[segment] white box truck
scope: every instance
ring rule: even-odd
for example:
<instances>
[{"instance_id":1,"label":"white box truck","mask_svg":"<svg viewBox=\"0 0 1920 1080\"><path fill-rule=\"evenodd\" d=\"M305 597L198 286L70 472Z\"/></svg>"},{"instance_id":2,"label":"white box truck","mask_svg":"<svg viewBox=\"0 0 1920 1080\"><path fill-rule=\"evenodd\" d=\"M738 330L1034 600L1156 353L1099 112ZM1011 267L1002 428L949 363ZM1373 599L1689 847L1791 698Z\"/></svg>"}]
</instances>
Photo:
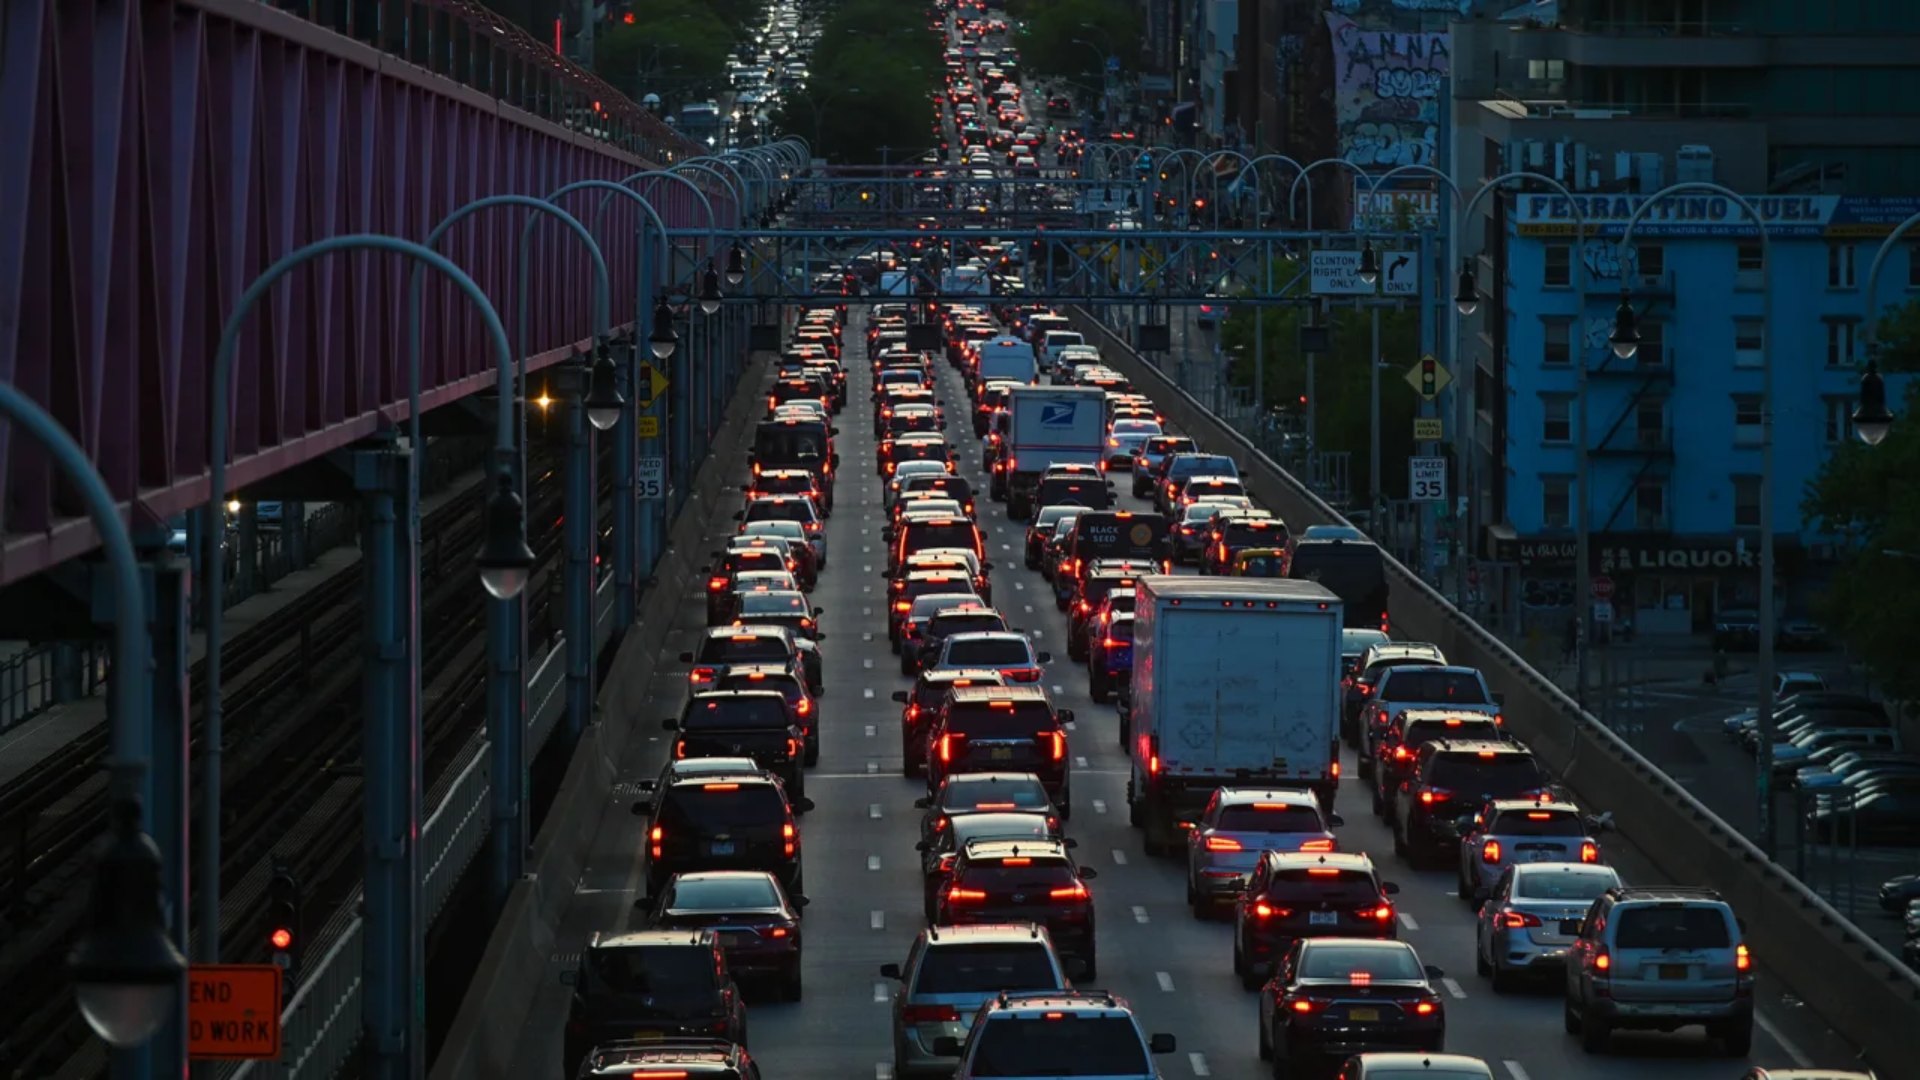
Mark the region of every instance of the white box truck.
<instances>
[{"instance_id":1,"label":"white box truck","mask_svg":"<svg viewBox=\"0 0 1920 1080\"><path fill-rule=\"evenodd\" d=\"M1192 822L1214 790L1228 786L1288 787L1312 791L1330 810L1338 781L1342 614L1340 597L1316 583L1296 580L1149 576L1138 578L1131 683L1121 703L1120 737L1130 756L1129 822L1145 830L1148 854L1167 854L1182 844L1181 822Z\"/></svg>"},{"instance_id":2,"label":"white box truck","mask_svg":"<svg viewBox=\"0 0 1920 1080\"><path fill-rule=\"evenodd\" d=\"M977 348L978 363L972 377L977 384L994 379L1013 379L1023 383L1036 383L1038 378L1038 367L1033 350L1028 344L1015 336L1003 334L980 343Z\"/></svg>"},{"instance_id":3,"label":"white box truck","mask_svg":"<svg viewBox=\"0 0 1920 1080\"><path fill-rule=\"evenodd\" d=\"M1104 447L1104 413L1105 391L1098 387L1016 386L1008 393L1009 429L1004 453L1008 510L1014 520L1024 520L1031 512L1031 499L1041 474L1056 464L1085 464L1098 467Z\"/></svg>"}]
</instances>

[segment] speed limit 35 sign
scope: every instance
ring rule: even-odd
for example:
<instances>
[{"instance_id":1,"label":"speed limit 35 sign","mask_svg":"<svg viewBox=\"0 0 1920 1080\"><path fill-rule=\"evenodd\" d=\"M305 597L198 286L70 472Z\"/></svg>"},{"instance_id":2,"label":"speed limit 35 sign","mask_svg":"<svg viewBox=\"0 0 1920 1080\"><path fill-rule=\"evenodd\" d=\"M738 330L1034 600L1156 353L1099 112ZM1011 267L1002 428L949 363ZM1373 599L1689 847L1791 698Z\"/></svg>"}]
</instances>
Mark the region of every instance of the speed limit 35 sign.
<instances>
[{"instance_id":1,"label":"speed limit 35 sign","mask_svg":"<svg viewBox=\"0 0 1920 1080\"><path fill-rule=\"evenodd\" d=\"M1446 464L1446 459L1438 456L1421 456L1409 458L1409 498L1414 501L1429 502L1444 502L1448 499Z\"/></svg>"}]
</instances>

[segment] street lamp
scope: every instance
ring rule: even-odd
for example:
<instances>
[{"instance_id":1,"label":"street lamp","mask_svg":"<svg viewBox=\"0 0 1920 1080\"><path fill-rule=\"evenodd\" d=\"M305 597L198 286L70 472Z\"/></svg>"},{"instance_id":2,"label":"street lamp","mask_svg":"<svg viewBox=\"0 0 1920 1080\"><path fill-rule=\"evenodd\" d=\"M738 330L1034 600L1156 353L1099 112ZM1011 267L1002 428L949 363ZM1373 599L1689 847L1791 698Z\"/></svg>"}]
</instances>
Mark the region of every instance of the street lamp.
<instances>
[{"instance_id":1,"label":"street lamp","mask_svg":"<svg viewBox=\"0 0 1920 1080\"><path fill-rule=\"evenodd\" d=\"M1614 327L1609 336L1612 352L1621 360L1632 360L1637 353L1641 339L1629 292L1623 287L1619 304L1615 314Z\"/></svg>"},{"instance_id":2,"label":"street lamp","mask_svg":"<svg viewBox=\"0 0 1920 1080\"><path fill-rule=\"evenodd\" d=\"M1851 417L1857 436L1868 446L1877 446L1888 436L1894 418L1887 406L1884 380L1877 367L1877 362L1870 362L1860 382L1859 402Z\"/></svg>"},{"instance_id":3,"label":"street lamp","mask_svg":"<svg viewBox=\"0 0 1920 1080\"><path fill-rule=\"evenodd\" d=\"M496 599L506 600L517 596L526 584L536 557L526 541L524 503L517 493L511 469L501 468L495 475L495 489L486 506L486 536L475 562L480 566L482 586Z\"/></svg>"},{"instance_id":4,"label":"street lamp","mask_svg":"<svg viewBox=\"0 0 1920 1080\"><path fill-rule=\"evenodd\" d=\"M618 387L617 370L606 342L602 342L598 348L598 356L592 365L589 391L584 403L589 422L597 431L610 431L618 424L627 402Z\"/></svg>"},{"instance_id":5,"label":"street lamp","mask_svg":"<svg viewBox=\"0 0 1920 1080\"><path fill-rule=\"evenodd\" d=\"M649 348L653 356L659 360L667 360L675 353L679 339L675 327L675 312L663 295L658 302L653 315L652 326L648 339Z\"/></svg>"},{"instance_id":6,"label":"street lamp","mask_svg":"<svg viewBox=\"0 0 1920 1080\"><path fill-rule=\"evenodd\" d=\"M1370 239L1363 244L1358 270L1358 276L1362 282L1371 285L1377 281L1378 271L1376 254Z\"/></svg>"},{"instance_id":7,"label":"street lamp","mask_svg":"<svg viewBox=\"0 0 1920 1080\"><path fill-rule=\"evenodd\" d=\"M699 308L703 314L712 315L718 311L721 305L722 295L719 275L710 264L702 277L702 284L698 300Z\"/></svg>"},{"instance_id":8,"label":"street lamp","mask_svg":"<svg viewBox=\"0 0 1920 1080\"><path fill-rule=\"evenodd\" d=\"M1477 283L1473 272L1471 259L1463 259L1454 300L1456 309L1462 317L1471 317L1478 309L1478 296Z\"/></svg>"},{"instance_id":9,"label":"street lamp","mask_svg":"<svg viewBox=\"0 0 1920 1080\"><path fill-rule=\"evenodd\" d=\"M112 1048L137 1048L153 1036L166 1021L176 1003L178 986L188 963L167 935L161 899L161 855L155 842L141 831L141 806L136 798L121 798L113 804L114 827L95 872L86 931L68 958L77 1004L88 1026ZM135 613L121 612L119 618L132 618Z\"/></svg>"},{"instance_id":10,"label":"street lamp","mask_svg":"<svg viewBox=\"0 0 1920 1080\"><path fill-rule=\"evenodd\" d=\"M745 252L741 245L736 242L729 251L725 274L726 282L729 287L739 287L746 277Z\"/></svg>"}]
</instances>

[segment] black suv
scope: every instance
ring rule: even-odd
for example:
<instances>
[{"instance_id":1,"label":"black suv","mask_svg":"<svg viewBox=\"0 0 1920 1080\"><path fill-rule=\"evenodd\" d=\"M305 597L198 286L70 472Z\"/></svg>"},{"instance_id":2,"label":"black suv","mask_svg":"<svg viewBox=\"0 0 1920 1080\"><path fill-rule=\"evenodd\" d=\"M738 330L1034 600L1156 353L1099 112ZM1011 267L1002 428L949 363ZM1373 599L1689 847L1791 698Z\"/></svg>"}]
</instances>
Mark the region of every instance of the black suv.
<instances>
[{"instance_id":1,"label":"black suv","mask_svg":"<svg viewBox=\"0 0 1920 1080\"><path fill-rule=\"evenodd\" d=\"M805 795L804 757L806 740L806 729L783 693L771 690L722 690L692 694L680 715L664 719L662 729L678 733L671 753L674 758L745 755L779 777L794 796Z\"/></svg>"},{"instance_id":2,"label":"black suv","mask_svg":"<svg viewBox=\"0 0 1920 1080\"><path fill-rule=\"evenodd\" d=\"M674 874L698 870L759 869L772 872L791 895L803 892L800 838L794 816L813 809L812 801L804 797L789 798L780 780L763 772L730 775L702 775L676 778L655 793L632 804L634 814L652 818L647 837L647 892L658 895Z\"/></svg>"},{"instance_id":3,"label":"black suv","mask_svg":"<svg viewBox=\"0 0 1920 1080\"><path fill-rule=\"evenodd\" d=\"M1296 941L1312 937L1393 938L1397 935L1396 911L1388 898L1398 893L1398 885L1380 880L1370 857L1362 853L1324 853L1267 851L1262 854L1234 908L1233 970L1247 989L1257 989Z\"/></svg>"},{"instance_id":4,"label":"black suv","mask_svg":"<svg viewBox=\"0 0 1920 1080\"><path fill-rule=\"evenodd\" d=\"M652 931L612 935L596 933L583 951L577 969L561 974L562 981L572 987L572 999L564 1036L562 1075L576 1076L595 1049L639 1038L705 1037L721 1039L743 1046L747 1043L746 1007L731 976L717 936L709 930L690 931Z\"/></svg>"},{"instance_id":5,"label":"black suv","mask_svg":"<svg viewBox=\"0 0 1920 1080\"><path fill-rule=\"evenodd\" d=\"M936 923L947 925L1001 924L1013 922L1035 923L1046 928L1063 963L1079 963L1081 979L1097 979L1094 904L1085 883L1098 875L1094 870L1077 866L1064 839L983 839L967 842L955 860L944 892L939 896Z\"/></svg>"},{"instance_id":6,"label":"black suv","mask_svg":"<svg viewBox=\"0 0 1920 1080\"><path fill-rule=\"evenodd\" d=\"M944 669L932 671L922 670L911 691L894 691L891 698L904 706L901 719L902 774L909 777L919 775L926 765L928 749L927 735L950 689L974 685L1003 686L1007 680L995 669Z\"/></svg>"},{"instance_id":7,"label":"black suv","mask_svg":"<svg viewBox=\"0 0 1920 1080\"><path fill-rule=\"evenodd\" d=\"M1073 721L1073 712L1053 707L1044 690L1036 686L962 687L951 690L929 733L927 775L929 793L935 792L950 773L1022 771L1037 776L1064 819L1071 816L1071 796L1068 740L1064 725Z\"/></svg>"},{"instance_id":8,"label":"black suv","mask_svg":"<svg viewBox=\"0 0 1920 1080\"><path fill-rule=\"evenodd\" d=\"M1422 709L1411 709L1396 714L1376 742L1374 765L1367 783L1371 792L1373 812L1384 820L1393 812L1393 804L1401 784L1411 775L1420 747L1437 739L1465 739L1481 741L1504 741L1503 729L1494 718L1480 713Z\"/></svg>"},{"instance_id":9,"label":"black suv","mask_svg":"<svg viewBox=\"0 0 1920 1080\"><path fill-rule=\"evenodd\" d=\"M1390 821L1395 852L1416 865L1429 860L1440 866L1451 867L1458 855L1458 844L1471 825L1473 814L1490 798L1531 798L1551 793L1552 783L1528 749L1517 743L1500 741L1441 739L1426 743L1416 754L1414 767L1395 792Z\"/></svg>"}]
</instances>

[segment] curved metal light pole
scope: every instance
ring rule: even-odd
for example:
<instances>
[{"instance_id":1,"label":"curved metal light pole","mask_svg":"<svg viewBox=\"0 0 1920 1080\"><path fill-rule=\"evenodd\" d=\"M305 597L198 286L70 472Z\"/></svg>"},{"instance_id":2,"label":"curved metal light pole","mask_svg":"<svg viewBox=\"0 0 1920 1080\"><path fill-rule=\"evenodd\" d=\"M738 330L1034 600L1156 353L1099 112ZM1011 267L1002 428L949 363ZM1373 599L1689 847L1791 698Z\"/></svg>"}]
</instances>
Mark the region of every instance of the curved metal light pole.
<instances>
[{"instance_id":1,"label":"curved metal light pole","mask_svg":"<svg viewBox=\"0 0 1920 1080\"><path fill-rule=\"evenodd\" d=\"M1862 337L1872 337L1876 328L1879 305L1878 282L1880 273L1887 257L1898 243L1910 232L1920 227L1920 213L1916 213L1903 221L1882 241L1871 261L1866 281L1866 334ZM1909 254L1911 259L1920 260L1920 252ZM1864 348L1864 340L1859 347Z\"/></svg>"},{"instance_id":2,"label":"curved metal light pole","mask_svg":"<svg viewBox=\"0 0 1920 1080\"><path fill-rule=\"evenodd\" d=\"M424 975L424 929L420 924L420 771L419 704L405 665L417 662L418 642L390 611L368 611L368 649L377 655L365 676L368 738L363 739L366 799L365 972L362 1007L371 1074L384 1077L419 1076L424 1068L423 1018L414 997ZM395 254L420 262L451 280L479 311L495 354L497 393L495 459L505 462L513 456L512 351L498 313L478 285L454 263L419 243L378 234L353 234L320 240L287 254L256 278L240 295L223 329L211 372L209 519L216 522L225 497L231 377L238 337L252 308L289 272L322 256L353 250ZM210 529L207 555L206 686L202 802L203 840L196 851L218 941L221 654L224 581L220 528ZM372 589L390 588L399 572L388 545L368 545L361 572ZM393 537L390 502L385 520L369 526ZM525 521L519 517L520 546L524 547Z\"/></svg>"},{"instance_id":3,"label":"curved metal light pole","mask_svg":"<svg viewBox=\"0 0 1920 1080\"><path fill-rule=\"evenodd\" d=\"M1777 852L1777 829L1773 811L1774 715L1773 687L1775 659L1775 542L1773 524L1773 375L1770 319L1762 319L1761 466L1759 501L1760 560L1756 730L1758 734L1756 786L1758 846L1772 859ZM1762 312L1769 312L1774 265L1771 250L1771 237L1765 221L1750 200L1727 187L1706 181L1685 181L1668 186L1646 197L1628 218L1617 246L1619 262L1623 269L1621 297L1625 328L1633 331L1631 338L1619 337L1617 343L1628 350L1621 357L1628 360L1639 346L1630 306L1631 296L1624 276L1634 231L1648 210L1674 195L1692 192L1715 194L1737 204L1754 223L1762 246Z\"/></svg>"}]
</instances>

